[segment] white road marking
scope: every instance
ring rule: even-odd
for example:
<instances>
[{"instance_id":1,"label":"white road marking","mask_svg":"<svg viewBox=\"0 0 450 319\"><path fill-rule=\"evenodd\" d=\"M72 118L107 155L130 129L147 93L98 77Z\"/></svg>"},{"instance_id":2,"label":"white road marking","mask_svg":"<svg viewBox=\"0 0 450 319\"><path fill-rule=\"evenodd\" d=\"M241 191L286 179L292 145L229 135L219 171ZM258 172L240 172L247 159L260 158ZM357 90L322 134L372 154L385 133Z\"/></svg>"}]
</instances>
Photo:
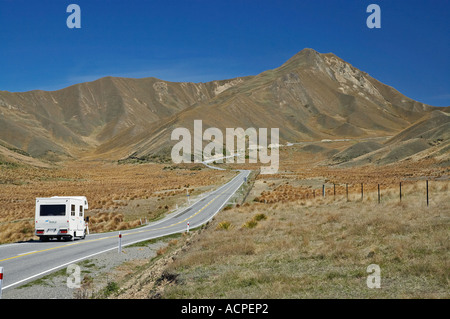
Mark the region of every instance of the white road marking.
<instances>
[{"instance_id":1,"label":"white road marking","mask_svg":"<svg viewBox=\"0 0 450 319\"><path fill-rule=\"evenodd\" d=\"M17 254L17 256L24 255L36 252L36 250L32 251L31 251L23 253Z\"/></svg>"}]
</instances>

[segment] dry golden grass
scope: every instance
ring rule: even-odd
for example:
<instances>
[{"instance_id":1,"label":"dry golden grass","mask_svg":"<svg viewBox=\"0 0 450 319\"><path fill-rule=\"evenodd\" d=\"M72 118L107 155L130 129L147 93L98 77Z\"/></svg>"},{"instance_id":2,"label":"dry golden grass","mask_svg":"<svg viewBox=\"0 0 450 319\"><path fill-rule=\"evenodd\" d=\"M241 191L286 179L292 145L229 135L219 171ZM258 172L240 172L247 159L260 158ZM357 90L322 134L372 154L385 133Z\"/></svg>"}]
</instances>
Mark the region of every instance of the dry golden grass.
<instances>
[{"instance_id":1,"label":"dry golden grass","mask_svg":"<svg viewBox=\"0 0 450 319\"><path fill-rule=\"evenodd\" d=\"M433 200L427 208L421 188L411 185L405 189L406 197L400 204L396 196L386 196L380 204L373 200L347 202L345 198L321 198L279 202L271 204L254 203L221 212L201 234L195 238L189 248L179 255L166 270L177 275L177 284L165 288L163 298L417 298L448 298L450 279L450 244L448 231L450 224L450 195L448 191L449 182L442 182L433 192ZM381 289L369 289L366 284L369 264L378 264L381 268ZM235 225L242 225L263 213L267 218L261 218L254 227L232 227L224 231L220 225L226 222Z\"/></svg>"},{"instance_id":2,"label":"dry golden grass","mask_svg":"<svg viewBox=\"0 0 450 319\"><path fill-rule=\"evenodd\" d=\"M192 166L186 165L173 166L169 170L165 165L155 164L142 164L138 165L97 162L70 162L58 167L50 168L38 168L22 165L0 166L0 243L20 241L33 238L34 222L35 198L40 197L63 196L87 196L89 204L89 209L86 214L91 217L89 227L91 232L100 232L126 229L138 226L141 222L153 220L159 218L179 204L186 202L186 189L191 194L195 195L225 182L235 174L234 172L221 172L209 169L191 170Z\"/></svg>"},{"instance_id":3,"label":"dry golden grass","mask_svg":"<svg viewBox=\"0 0 450 319\"><path fill-rule=\"evenodd\" d=\"M325 153L313 153L305 152L301 150L304 145L295 145L293 146L280 148L279 167L277 174L267 175L259 175L258 180L266 180L269 185L272 181L282 179L287 181L294 180L306 180L316 178L320 178L322 182L341 184L345 186L346 183L350 185L371 184L382 184L388 186L395 186L401 181L413 181L427 177L431 180L439 176L450 175L450 167L443 165L433 158L418 160L419 161L412 160L381 166L377 165L357 166L344 168L336 166L329 166L327 160L330 156ZM348 142L321 143L331 150L341 150L347 148L355 142L352 141ZM257 170L265 164L258 163L254 164L245 163L243 164L223 164L224 167L243 168Z\"/></svg>"},{"instance_id":4,"label":"dry golden grass","mask_svg":"<svg viewBox=\"0 0 450 319\"><path fill-rule=\"evenodd\" d=\"M449 182L440 178L449 174L449 168L436 166L431 160L383 167L371 166L347 169L311 165L316 158L291 150L281 153L281 166L278 174L265 176L259 175L245 203L238 207L226 209L210 222L209 226L191 241L167 268L167 272L176 275L177 281L163 292L163 297L174 298L307 298L311 297L352 298L413 298L418 297L449 298L449 247L450 205ZM185 199L185 192L198 193L228 180L235 173L209 170L190 170L188 165L171 170L157 164L124 165L75 162L56 169L29 168L24 166L0 168L0 243L32 238L35 198L59 195L86 195L90 203L91 231L106 231L138 226L140 218L156 219L172 208L176 202ZM375 263L381 266L382 289L367 289L367 266ZM429 178L430 206L426 207L425 180ZM158 251L158 255L166 255L172 246L177 246L174 242ZM398 185L402 182L403 202L399 202ZM381 203L378 205L377 184L381 185ZM327 185L325 198L321 196L322 184ZM360 193L360 184L364 182L364 199ZM346 197L345 184L349 184L349 201ZM336 184L336 196L333 196L332 184Z\"/></svg>"},{"instance_id":5,"label":"dry golden grass","mask_svg":"<svg viewBox=\"0 0 450 319\"><path fill-rule=\"evenodd\" d=\"M322 185L325 185L325 199L347 199L347 193L349 201L378 201L378 184L372 182L364 183L361 188L361 183L355 184L334 184L324 181L321 186L317 180L306 186L305 185L295 186L291 185L292 179L287 180L285 179L271 179L277 182L265 183L266 185L260 193L252 199L261 203L266 203L287 202L312 199L319 199L323 198L322 189ZM426 179L421 180L407 181L402 181L401 190L403 200L408 200L409 193L415 193L420 191L424 194L420 200L426 200ZM380 201L397 198L400 200L400 183L380 183ZM430 180L428 185L429 199L433 200L433 194L437 192L443 192L448 191L448 180Z\"/></svg>"}]
</instances>

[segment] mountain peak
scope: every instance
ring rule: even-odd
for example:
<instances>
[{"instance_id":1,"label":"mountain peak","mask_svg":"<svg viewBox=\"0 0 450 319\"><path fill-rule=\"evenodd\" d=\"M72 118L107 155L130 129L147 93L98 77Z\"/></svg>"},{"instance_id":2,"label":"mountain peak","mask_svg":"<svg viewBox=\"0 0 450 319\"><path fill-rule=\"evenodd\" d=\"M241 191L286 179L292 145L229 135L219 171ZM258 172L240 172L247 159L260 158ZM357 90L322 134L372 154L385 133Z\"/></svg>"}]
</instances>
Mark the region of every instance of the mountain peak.
<instances>
[{"instance_id":1,"label":"mountain peak","mask_svg":"<svg viewBox=\"0 0 450 319\"><path fill-rule=\"evenodd\" d=\"M305 48L303 49L299 52L296 54L320 54L319 52L311 48Z\"/></svg>"},{"instance_id":2,"label":"mountain peak","mask_svg":"<svg viewBox=\"0 0 450 319\"><path fill-rule=\"evenodd\" d=\"M305 57L309 58L319 56L322 54L311 48L305 48L303 49L292 57L291 59L294 58Z\"/></svg>"},{"instance_id":3,"label":"mountain peak","mask_svg":"<svg viewBox=\"0 0 450 319\"><path fill-rule=\"evenodd\" d=\"M314 64L318 62L320 60L322 60L321 53L311 48L305 48L299 52L292 57L285 63L284 62L283 66L294 63L297 64Z\"/></svg>"}]
</instances>

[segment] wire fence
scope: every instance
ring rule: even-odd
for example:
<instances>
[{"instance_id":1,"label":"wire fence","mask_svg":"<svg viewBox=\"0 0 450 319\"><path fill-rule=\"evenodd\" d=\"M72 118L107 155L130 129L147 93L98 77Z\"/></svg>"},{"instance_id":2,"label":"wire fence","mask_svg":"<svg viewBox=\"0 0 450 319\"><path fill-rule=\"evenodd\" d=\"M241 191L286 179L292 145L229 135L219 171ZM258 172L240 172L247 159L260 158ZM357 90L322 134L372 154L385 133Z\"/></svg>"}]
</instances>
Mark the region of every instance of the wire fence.
<instances>
[{"instance_id":1,"label":"wire fence","mask_svg":"<svg viewBox=\"0 0 450 319\"><path fill-rule=\"evenodd\" d=\"M400 202L410 200L419 201L425 203L427 207L432 204L434 196L445 194L450 195L449 191L450 181L447 179L426 179L413 181L405 180L396 182L384 183L324 183L320 187L316 186L312 187L296 187L287 183L279 186L269 191L263 191L260 196L256 197L255 201L269 203L296 200L307 200L324 198L329 199L352 201L374 201L380 203L388 201L396 200Z\"/></svg>"}]
</instances>

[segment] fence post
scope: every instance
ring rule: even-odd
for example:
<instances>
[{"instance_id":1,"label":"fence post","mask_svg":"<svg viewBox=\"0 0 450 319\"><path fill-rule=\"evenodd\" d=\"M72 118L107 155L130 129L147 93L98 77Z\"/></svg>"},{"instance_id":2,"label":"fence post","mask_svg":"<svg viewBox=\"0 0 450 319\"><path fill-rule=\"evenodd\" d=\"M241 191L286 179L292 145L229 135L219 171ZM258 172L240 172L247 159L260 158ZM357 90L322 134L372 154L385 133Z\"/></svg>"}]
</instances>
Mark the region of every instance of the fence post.
<instances>
[{"instance_id":1,"label":"fence post","mask_svg":"<svg viewBox=\"0 0 450 319\"><path fill-rule=\"evenodd\" d=\"M400 201L401 203L402 199L402 182L400 182L399 185L400 193L399 191Z\"/></svg>"},{"instance_id":2,"label":"fence post","mask_svg":"<svg viewBox=\"0 0 450 319\"><path fill-rule=\"evenodd\" d=\"M428 180L426 180L426 194L427 204L427 208L429 205L429 197L428 184Z\"/></svg>"},{"instance_id":3,"label":"fence post","mask_svg":"<svg viewBox=\"0 0 450 319\"><path fill-rule=\"evenodd\" d=\"M361 183L361 201L363 201L363 183Z\"/></svg>"},{"instance_id":4,"label":"fence post","mask_svg":"<svg viewBox=\"0 0 450 319\"><path fill-rule=\"evenodd\" d=\"M378 184L378 204L380 204L380 184Z\"/></svg>"},{"instance_id":5,"label":"fence post","mask_svg":"<svg viewBox=\"0 0 450 319\"><path fill-rule=\"evenodd\" d=\"M325 196L325 186L323 183L322 188L322 194L324 198Z\"/></svg>"},{"instance_id":6,"label":"fence post","mask_svg":"<svg viewBox=\"0 0 450 319\"><path fill-rule=\"evenodd\" d=\"M346 182L346 191L347 203L349 199L348 198L348 185Z\"/></svg>"},{"instance_id":7,"label":"fence post","mask_svg":"<svg viewBox=\"0 0 450 319\"><path fill-rule=\"evenodd\" d=\"M333 183L333 192L334 200L336 195L335 183Z\"/></svg>"}]
</instances>

